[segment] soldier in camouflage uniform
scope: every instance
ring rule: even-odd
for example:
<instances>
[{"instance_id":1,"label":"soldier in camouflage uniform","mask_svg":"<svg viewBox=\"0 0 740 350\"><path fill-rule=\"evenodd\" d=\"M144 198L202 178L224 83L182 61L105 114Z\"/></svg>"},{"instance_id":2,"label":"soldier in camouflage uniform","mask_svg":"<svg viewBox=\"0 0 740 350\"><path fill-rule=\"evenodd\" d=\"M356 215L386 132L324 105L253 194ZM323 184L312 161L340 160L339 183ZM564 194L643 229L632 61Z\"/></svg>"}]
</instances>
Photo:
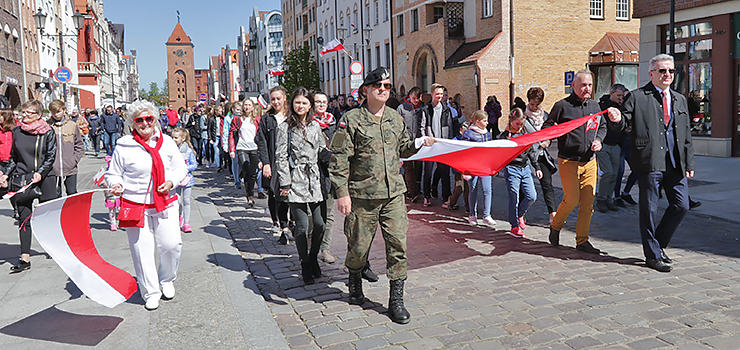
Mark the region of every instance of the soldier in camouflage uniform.
<instances>
[{"instance_id":1,"label":"soldier in camouflage uniform","mask_svg":"<svg viewBox=\"0 0 740 350\"><path fill-rule=\"evenodd\" d=\"M361 107L348 111L340 120L331 144L333 154L330 167L332 182L336 190L338 210L345 215L344 230L348 240L348 250L345 264L349 270L349 303L359 305L365 303L362 289L361 272L365 266L369 250L379 222L386 246L387 274L390 281L390 298L388 308L391 319L395 322L404 324L410 322L410 316L403 303L403 285L407 277L406 234L408 227L407 211L404 200L406 187L400 172L400 159L414 155L422 145L430 146L435 142L433 138L411 139L402 118L394 109L384 107L391 89L390 74L386 68L380 67L367 75L359 91L367 98Z\"/></svg>"}]
</instances>

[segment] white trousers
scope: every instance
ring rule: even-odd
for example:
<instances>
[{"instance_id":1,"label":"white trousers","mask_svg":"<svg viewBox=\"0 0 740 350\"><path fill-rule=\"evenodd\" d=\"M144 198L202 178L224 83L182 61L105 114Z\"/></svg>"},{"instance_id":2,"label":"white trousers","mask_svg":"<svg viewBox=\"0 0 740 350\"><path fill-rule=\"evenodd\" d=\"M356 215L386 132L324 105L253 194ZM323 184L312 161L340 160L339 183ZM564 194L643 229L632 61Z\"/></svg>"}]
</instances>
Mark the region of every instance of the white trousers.
<instances>
[{"instance_id":1,"label":"white trousers","mask_svg":"<svg viewBox=\"0 0 740 350\"><path fill-rule=\"evenodd\" d=\"M133 263L141 294L145 301L151 298L161 298L160 284L172 283L176 278L182 247L182 241L179 226L178 207L177 203L173 203L167 209L160 213L156 213L155 209L146 209L144 227L126 228L128 236ZM157 269L155 258L155 238L160 257L160 263Z\"/></svg>"}]
</instances>

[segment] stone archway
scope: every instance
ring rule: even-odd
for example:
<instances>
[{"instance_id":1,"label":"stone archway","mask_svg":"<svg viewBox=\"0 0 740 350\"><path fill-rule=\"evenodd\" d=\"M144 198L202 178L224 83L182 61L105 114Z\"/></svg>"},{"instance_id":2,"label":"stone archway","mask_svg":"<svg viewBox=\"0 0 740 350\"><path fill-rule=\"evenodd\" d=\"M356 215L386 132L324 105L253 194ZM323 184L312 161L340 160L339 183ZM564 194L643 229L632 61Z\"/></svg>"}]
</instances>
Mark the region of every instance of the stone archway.
<instances>
[{"instance_id":1,"label":"stone archway","mask_svg":"<svg viewBox=\"0 0 740 350\"><path fill-rule=\"evenodd\" d=\"M21 100L20 95L16 86L8 85L6 89L5 90L4 94L8 99L10 103L11 109L15 109L17 107L21 104Z\"/></svg>"},{"instance_id":2,"label":"stone archway","mask_svg":"<svg viewBox=\"0 0 740 350\"><path fill-rule=\"evenodd\" d=\"M412 62L412 72L416 85L420 87L424 93L428 93L432 83L436 82L436 75L439 67L435 51L431 45L427 44L423 44L417 49Z\"/></svg>"}]
</instances>

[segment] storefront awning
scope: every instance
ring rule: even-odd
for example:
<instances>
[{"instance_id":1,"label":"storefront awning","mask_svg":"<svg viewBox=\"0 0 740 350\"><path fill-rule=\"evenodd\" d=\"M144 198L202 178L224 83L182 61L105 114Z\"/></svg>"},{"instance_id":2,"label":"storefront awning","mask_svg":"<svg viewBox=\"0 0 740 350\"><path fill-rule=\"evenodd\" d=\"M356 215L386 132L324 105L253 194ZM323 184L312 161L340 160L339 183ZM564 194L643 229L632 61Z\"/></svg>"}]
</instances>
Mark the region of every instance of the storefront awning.
<instances>
[{"instance_id":1,"label":"storefront awning","mask_svg":"<svg viewBox=\"0 0 740 350\"><path fill-rule=\"evenodd\" d=\"M604 63L629 62L639 62L639 34L625 33L606 33L597 44L592 47L590 51L589 63L593 64Z\"/></svg>"}]
</instances>

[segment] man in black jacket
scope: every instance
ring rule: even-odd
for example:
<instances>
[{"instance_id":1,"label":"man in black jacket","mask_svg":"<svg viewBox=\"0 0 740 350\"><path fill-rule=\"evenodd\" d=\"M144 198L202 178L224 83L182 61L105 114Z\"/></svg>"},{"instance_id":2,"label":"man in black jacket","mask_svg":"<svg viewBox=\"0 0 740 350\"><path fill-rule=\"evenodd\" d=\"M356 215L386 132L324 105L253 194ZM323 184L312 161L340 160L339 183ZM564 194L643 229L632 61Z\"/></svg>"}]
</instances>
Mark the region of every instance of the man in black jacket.
<instances>
[{"instance_id":1,"label":"man in black jacket","mask_svg":"<svg viewBox=\"0 0 740 350\"><path fill-rule=\"evenodd\" d=\"M107 155L112 156L116 144L118 139L121 135L123 130L123 120L119 114L115 113L112 106L108 105L105 109L105 111L101 117L103 133L103 142Z\"/></svg>"},{"instance_id":2,"label":"man in black jacket","mask_svg":"<svg viewBox=\"0 0 740 350\"><path fill-rule=\"evenodd\" d=\"M640 88L629 93L623 105L624 121L618 124L623 128L632 126L632 169L638 173L640 222L640 230L647 266L661 272L668 272L672 270L672 260L663 252L689 208L688 179L694 176L694 159L688 106L686 97L669 88L675 76L675 65L673 56L662 54L651 58L649 75L652 81ZM656 223L660 186L665 190L669 204L659 224Z\"/></svg>"},{"instance_id":3,"label":"man in black jacket","mask_svg":"<svg viewBox=\"0 0 740 350\"><path fill-rule=\"evenodd\" d=\"M431 103L421 108L420 127L421 136L431 137L445 139L453 139L459 131L459 127L453 117L450 108L443 102L445 88L442 84L434 83L430 89L432 97ZM443 207L446 208L451 204L446 202L451 195L450 176L450 167L444 163L424 162L423 189L424 199L423 203L425 207L431 206L431 200L432 194L437 194L437 184L441 179L442 187L442 193ZM436 169L432 178L432 171L436 163Z\"/></svg>"},{"instance_id":4,"label":"man in black jacket","mask_svg":"<svg viewBox=\"0 0 740 350\"><path fill-rule=\"evenodd\" d=\"M620 146L626 137L625 132L612 126L610 121L607 118L607 132L603 142L602 149L598 152L596 152L598 167L602 174L600 178L598 192L596 199L596 209L603 213L610 211L618 211L618 203L625 206L619 197L619 202L615 200L613 193L617 181L621 182L621 175L619 175L621 155L622 151ZM611 88L609 94L604 95L599 102L599 106L602 111L608 109L609 107L620 108L627 89L623 84L614 84Z\"/></svg>"},{"instance_id":5,"label":"man in black jacket","mask_svg":"<svg viewBox=\"0 0 740 350\"><path fill-rule=\"evenodd\" d=\"M558 158L559 170L564 196L551 223L549 241L554 246L559 246L559 234L564 224L566 219L575 207L579 205L576 230L576 250L599 255L602 251L593 247L588 240L597 180L597 168L595 153L601 150L607 127L604 118L600 115L596 122L589 122L558 138ZM566 98L555 103L548 118L543 125L543 129L547 127L601 112L599 105L592 99L593 85L593 77L591 72L587 70L581 70L576 73L572 85L573 93ZM622 119L618 109L609 108L609 119L616 123Z\"/></svg>"}]
</instances>

